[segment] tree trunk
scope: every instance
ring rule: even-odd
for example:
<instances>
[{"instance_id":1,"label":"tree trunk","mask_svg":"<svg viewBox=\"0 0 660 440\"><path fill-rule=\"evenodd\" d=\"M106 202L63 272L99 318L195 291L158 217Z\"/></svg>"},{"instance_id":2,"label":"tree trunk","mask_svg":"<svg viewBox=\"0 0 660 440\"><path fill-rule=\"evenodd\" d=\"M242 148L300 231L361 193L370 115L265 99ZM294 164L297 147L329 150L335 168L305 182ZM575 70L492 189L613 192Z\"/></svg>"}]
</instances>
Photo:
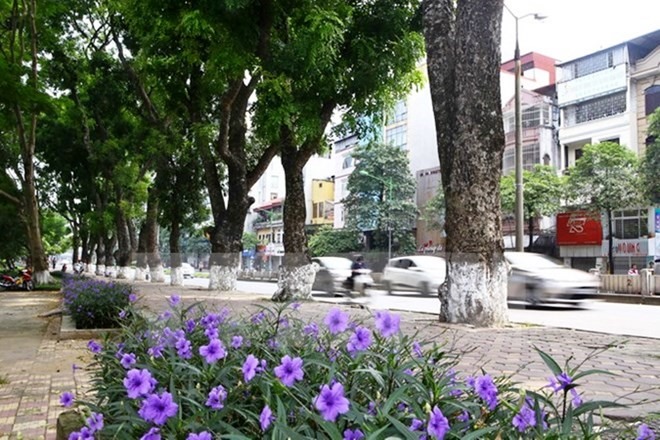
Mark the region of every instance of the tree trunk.
<instances>
[{"instance_id":1,"label":"tree trunk","mask_svg":"<svg viewBox=\"0 0 660 440\"><path fill-rule=\"evenodd\" d=\"M121 197L118 197L115 218L116 235L118 244L117 257L117 267L118 265L117 276L118 279L125 279L129 278L129 268L131 261L131 247L130 238L126 216L121 206Z\"/></svg>"},{"instance_id":2,"label":"tree trunk","mask_svg":"<svg viewBox=\"0 0 660 440\"><path fill-rule=\"evenodd\" d=\"M147 254L147 244L147 224L144 220L140 229L138 241L136 263L136 272L135 279L139 281L143 281L147 280L149 271L148 269Z\"/></svg>"},{"instance_id":3,"label":"tree trunk","mask_svg":"<svg viewBox=\"0 0 660 440\"><path fill-rule=\"evenodd\" d=\"M170 285L183 286L183 276L181 268L182 261L179 244L180 238L180 225L178 220L173 220L170 225L169 250L170 248L170 266L171 270L170 274L171 280Z\"/></svg>"},{"instance_id":4,"label":"tree trunk","mask_svg":"<svg viewBox=\"0 0 660 440\"><path fill-rule=\"evenodd\" d=\"M607 208L606 213L608 225L609 236L608 243L608 273L612 276L614 273L613 247L613 241L614 237L612 221L612 210Z\"/></svg>"},{"instance_id":5,"label":"tree trunk","mask_svg":"<svg viewBox=\"0 0 660 440\"><path fill-rule=\"evenodd\" d=\"M278 288L272 299L276 301L305 300L311 298L311 290L315 275L315 271L309 256L305 231L306 209L305 203L304 180L302 169L307 160L301 157L305 152L296 152L292 145L284 149L282 155L282 164L285 171L286 199L284 205L283 219L284 231L283 237L285 252L282 266L279 271L278 282Z\"/></svg>"},{"instance_id":6,"label":"tree trunk","mask_svg":"<svg viewBox=\"0 0 660 440\"><path fill-rule=\"evenodd\" d=\"M150 281L153 283L164 283L165 277L158 245L158 233L159 229L157 220L158 218L158 199L155 192L152 188L149 192L147 207L147 212L145 221L146 245L146 252L150 275Z\"/></svg>"},{"instance_id":7,"label":"tree trunk","mask_svg":"<svg viewBox=\"0 0 660 440\"><path fill-rule=\"evenodd\" d=\"M116 262L115 253L115 249L117 241L115 233L108 235L106 233L103 238L105 250L105 258L104 263L105 267L105 271L104 275L107 277L116 277L115 266Z\"/></svg>"},{"instance_id":8,"label":"tree trunk","mask_svg":"<svg viewBox=\"0 0 660 440\"><path fill-rule=\"evenodd\" d=\"M105 263L104 265L105 257L105 247L102 234L98 234L96 238L96 269L95 274L98 276L103 276L105 273Z\"/></svg>"},{"instance_id":9,"label":"tree trunk","mask_svg":"<svg viewBox=\"0 0 660 440\"><path fill-rule=\"evenodd\" d=\"M438 150L446 199L447 267L446 288L440 299L441 304L440 319L447 322L472 324L478 326L498 326L507 323L507 267L504 258L499 206L499 185L504 145L499 83L502 0L483 2L479 0L465 0L456 3L452 0L425 0L423 7L429 78L437 131Z\"/></svg>"},{"instance_id":10,"label":"tree trunk","mask_svg":"<svg viewBox=\"0 0 660 440\"><path fill-rule=\"evenodd\" d=\"M535 228L534 227L534 220L535 220L533 215L529 215L531 216L528 219L528 227L529 239L528 250L532 250L531 249L533 245L533 236Z\"/></svg>"}]
</instances>

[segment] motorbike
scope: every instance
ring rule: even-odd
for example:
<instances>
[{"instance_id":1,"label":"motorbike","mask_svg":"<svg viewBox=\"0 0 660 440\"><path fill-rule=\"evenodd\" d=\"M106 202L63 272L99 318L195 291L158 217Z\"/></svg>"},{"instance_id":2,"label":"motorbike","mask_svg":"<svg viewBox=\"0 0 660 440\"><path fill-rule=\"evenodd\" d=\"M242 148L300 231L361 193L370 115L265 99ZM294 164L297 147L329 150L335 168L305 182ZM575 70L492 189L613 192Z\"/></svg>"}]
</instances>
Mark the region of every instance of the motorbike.
<instances>
[{"instance_id":1,"label":"motorbike","mask_svg":"<svg viewBox=\"0 0 660 440\"><path fill-rule=\"evenodd\" d=\"M4 274L0 275L0 290L23 290L30 291L34 288L34 284L32 278L30 269L25 269L20 271L19 275L13 277L9 275Z\"/></svg>"},{"instance_id":2,"label":"motorbike","mask_svg":"<svg viewBox=\"0 0 660 440\"><path fill-rule=\"evenodd\" d=\"M371 275L372 271L369 269L364 268L354 270L354 275L351 280L349 276L342 284L342 288L346 290L347 296L352 297L354 296L354 292L361 296L366 296L366 289L374 285L374 281Z\"/></svg>"}]
</instances>

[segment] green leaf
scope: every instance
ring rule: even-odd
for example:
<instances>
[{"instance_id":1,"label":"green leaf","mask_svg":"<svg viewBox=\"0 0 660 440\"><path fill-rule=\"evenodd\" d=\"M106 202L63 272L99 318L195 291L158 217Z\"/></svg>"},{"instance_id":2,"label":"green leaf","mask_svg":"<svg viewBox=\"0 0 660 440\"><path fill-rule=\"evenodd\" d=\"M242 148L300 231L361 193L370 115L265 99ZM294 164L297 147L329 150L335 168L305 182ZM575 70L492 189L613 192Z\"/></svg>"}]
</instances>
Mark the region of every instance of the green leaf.
<instances>
[{"instance_id":1,"label":"green leaf","mask_svg":"<svg viewBox=\"0 0 660 440\"><path fill-rule=\"evenodd\" d=\"M472 432L466 435L461 437L462 440L473 440L477 439L486 438L486 435L495 432L500 428L496 426L490 426L492 427L483 428Z\"/></svg>"},{"instance_id":2,"label":"green leaf","mask_svg":"<svg viewBox=\"0 0 660 440\"><path fill-rule=\"evenodd\" d=\"M573 415L576 417L580 416L580 415L601 409L608 408L623 408L627 407L627 405L614 402L610 401L604 401L601 400L597 401L591 401L585 402L573 410Z\"/></svg>"},{"instance_id":3,"label":"green leaf","mask_svg":"<svg viewBox=\"0 0 660 440\"><path fill-rule=\"evenodd\" d=\"M592 369L588 370L582 371L574 376L571 377L574 382L583 377L596 374L601 374L608 375L617 376L617 374L606 370L595 369Z\"/></svg>"},{"instance_id":4,"label":"green leaf","mask_svg":"<svg viewBox=\"0 0 660 440\"><path fill-rule=\"evenodd\" d=\"M390 423L397 429L398 433L406 439L411 440L415 440L419 438L419 434L413 432L408 429L410 428L406 426L395 418L388 414L386 416ZM372 435L368 438L378 438Z\"/></svg>"},{"instance_id":5,"label":"green leaf","mask_svg":"<svg viewBox=\"0 0 660 440\"><path fill-rule=\"evenodd\" d=\"M563 370L562 369L553 358L535 346L534 348L541 357L544 362L555 376L561 374Z\"/></svg>"}]
</instances>

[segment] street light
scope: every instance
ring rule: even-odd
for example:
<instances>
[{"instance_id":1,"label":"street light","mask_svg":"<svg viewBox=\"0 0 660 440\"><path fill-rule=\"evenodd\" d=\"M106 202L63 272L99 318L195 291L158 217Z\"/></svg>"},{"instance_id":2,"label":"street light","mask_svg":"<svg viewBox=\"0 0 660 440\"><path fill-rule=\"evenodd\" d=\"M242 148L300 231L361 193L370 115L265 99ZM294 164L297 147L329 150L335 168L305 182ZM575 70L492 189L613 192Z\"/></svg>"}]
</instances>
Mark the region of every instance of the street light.
<instances>
[{"instance_id":1,"label":"street light","mask_svg":"<svg viewBox=\"0 0 660 440\"><path fill-rule=\"evenodd\" d=\"M521 88L520 80L521 76L521 65L518 32L518 21L528 17L533 17L537 20L544 20L546 17L537 13L530 13L517 17L505 3L504 7L515 20L515 49L514 53L515 71L515 89L514 93L515 99L515 188L515 223L516 245L516 251L520 252L524 251L523 235L524 229L524 213L523 206L524 202L523 193L523 170L522 137L521 96L520 92Z\"/></svg>"},{"instance_id":2,"label":"street light","mask_svg":"<svg viewBox=\"0 0 660 440\"><path fill-rule=\"evenodd\" d=\"M391 176L386 180L378 176L374 176L365 170L360 170L358 174L369 177L381 182L386 185L388 190L387 197L388 203L391 199L392 191L392 181ZM388 210L388 225L387 223L388 231L388 262L391 258L392 238L391 218L391 214Z\"/></svg>"}]
</instances>

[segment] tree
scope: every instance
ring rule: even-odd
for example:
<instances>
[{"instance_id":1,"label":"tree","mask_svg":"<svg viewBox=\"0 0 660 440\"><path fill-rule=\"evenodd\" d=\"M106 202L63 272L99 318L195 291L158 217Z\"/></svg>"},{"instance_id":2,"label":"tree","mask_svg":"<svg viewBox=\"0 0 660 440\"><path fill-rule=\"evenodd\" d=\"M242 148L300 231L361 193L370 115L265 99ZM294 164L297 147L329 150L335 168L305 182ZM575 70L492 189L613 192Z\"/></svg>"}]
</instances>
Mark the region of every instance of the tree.
<instances>
[{"instance_id":1,"label":"tree","mask_svg":"<svg viewBox=\"0 0 660 440\"><path fill-rule=\"evenodd\" d=\"M40 51L40 40L48 36L45 20L53 6L45 2L40 7L38 16L37 0L17 1L0 1L0 19L3 24L0 34L0 84L2 91L0 95L0 149L2 154L18 158L9 165L13 168L11 174L21 191L20 198L0 190L0 196L15 204L26 229L27 241L35 284L47 283L50 279L47 257L44 250L41 233L39 205L36 187L35 159L37 140L37 122L40 114L48 108L49 97L44 91L43 83L40 78L39 68L40 60L44 53Z\"/></svg>"},{"instance_id":2,"label":"tree","mask_svg":"<svg viewBox=\"0 0 660 440\"><path fill-rule=\"evenodd\" d=\"M259 245L259 240L256 234L251 232L244 232L243 235L242 244L243 250L255 250L257 245L258 243Z\"/></svg>"},{"instance_id":3,"label":"tree","mask_svg":"<svg viewBox=\"0 0 660 440\"><path fill-rule=\"evenodd\" d=\"M609 242L608 251L609 273L613 275L613 243L612 210L639 206L642 202L638 163L635 153L620 144L611 142L603 142L598 144L588 145L583 148L583 154L569 170L567 185L569 200L577 207L584 209L605 213L609 233L607 238Z\"/></svg>"},{"instance_id":4,"label":"tree","mask_svg":"<svg viewBox=\"0 0 660 440\"><path fill-rule=\"evenodd\" d=\"M329 225L322 225L315 233L309 237L309 248L312 256L318 256L335 255L345 253L353 252L359 249L360 245L356 231L345 229L335 229Z\"/></svg>"},{"instance_id":5,"label":"tree","mask_svg":"<svg viewBox=\"0 0 660 440\"><path fill-rule=\"evenodd\" d=\"M660 107L649 116L649 123L647 137L649 141L646 146L640 169L641 173L644 192L648 200L654 205L660 205Z\"/></svg>"},{"instance_id":6,"label":"tree","mask_svg":"<svg viewBox=\"0 0 660 440\"><path fill-rule=\"evenodd\" d=\"M551 166L536 164L533 171L523 170L523 206L524 218L528 221L529 247L533 245L534 225L534 220L540 217L554 214L559 211L562 196L564 192L563 179L557 175L556 170ZM513 173L502 177L500 184L502 211L511 214L515 208L515 178Z\"/></svg>"},{"instance_id":7,"label":"tree","mask_svg":"<svg viewBox=\"0 0 660 440\"><path fill-rule=\"evenodd\" d=\"M276 28L278 32L271 36L272 55L264 64L264 81L257 90L255 123L258 133L265 143L278 145L285 174L286 198L283 212L285 256L281 270L278 290L274 296L275 301L310 297L313 278L313 267L310 263L304 226L306 217L303 169L309 158L327 148L326 131L334 112L342 108L346 119L378 114L404 96L421 80L417 65L423 54L423 44L417 12L418 1L377 0L366 2L324 0L311 3L300 3L287 11L286 26Z\"/></svg>"},{"instance_id":8,"label":"tree","mask_svg":"<svg viewBox=\"0 0 660 440\"><path fill-rule=\"evenodd\" d=\"M410 169L407 152L396 146L374 142L356 148L353 155L357 165L349 177L347 188L349 194L343 201L346 212L346 226L357 231L372 231L376 247L381 250L388 250L390 232L394 243L408 243L417 214L417 208L414 200L416 184Z\"/></svg>"},{"instance_id":9,"label":"tree","mask_svg":"<svg viewBox=\"0 0 660 440\"><path fill-rule=\"evenodd\" d=\"M66 219L57 213L46 209L43 213L42 218L43 240L45 251L48 255L56 255L61 254L70 249L72 244L71 237L71 232L68 227Z\"/></svg>"},{"instance_id":10,"label":"tree","mask_svg":"<svg viewBox=\"0 0 660 440\"><path fill-rule=\"evenodd\" d=\"M445 222L446 214L444 192L440 186L436 193L425 205L422 210L422 220L426 222L428 229L432 230L443 231Z\"/></svg>"},{"instance_id":11,"label":"tree","mask_svg":"<svg viewBox=\"0 0 660 440\"><path fill-rule=\"evenodd\" d=\"M447 273L446 291L441 297L440 319L444 321L467 323L479 326L495 326L507 323L507 269L503 254L503 243L499 208L500 202L499 186L504 145L499 81L500 73L500 47L503 0L484 2L480 0L424 0L422 9L430 86L434 112L439 158L446 204L446 241Z\"/></svg>"}]
</instances>

